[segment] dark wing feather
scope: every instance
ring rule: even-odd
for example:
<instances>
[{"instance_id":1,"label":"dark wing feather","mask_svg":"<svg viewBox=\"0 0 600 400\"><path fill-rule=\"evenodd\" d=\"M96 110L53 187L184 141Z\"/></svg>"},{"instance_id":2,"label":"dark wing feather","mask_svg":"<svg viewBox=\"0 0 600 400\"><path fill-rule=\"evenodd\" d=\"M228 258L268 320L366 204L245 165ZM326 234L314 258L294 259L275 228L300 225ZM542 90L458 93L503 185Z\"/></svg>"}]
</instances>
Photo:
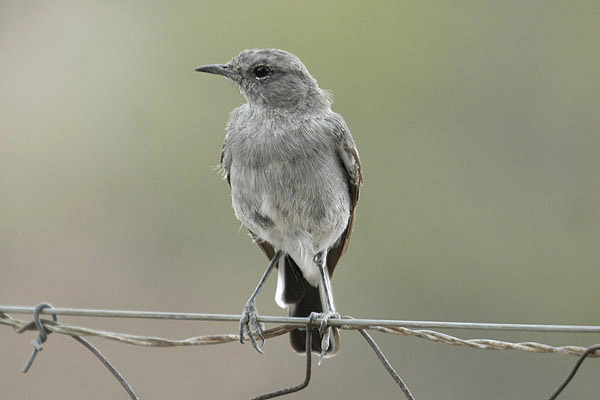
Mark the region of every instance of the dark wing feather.
<instances>
[{"instance_id":1,"label":"dark wing feather","mask_svg":"<svg viewBox=\"0 0 600 400\"><path fill-rule=\"evenodd\" d=\"M229 165L226 164L228 164L225 158L226 156L226 152L225 154L226 148L226 141L225 141L222 146L221 156L220 161L220 167L224 177L227 181L229 185L231 187L230 180Z\"/></svg>"},{"instance_id":2,"label":"dark wing feather","mask_svg":"<svg viewBox=\"0 0 600 400\"><path fill-rule=\"evenodd\" d=\"M261 240L251 231L249 231L253 239L253 240L259 247L268 259L271 260L275 254L275 251L273 246L267 241Z\"/></svg>"},{"instance_id":3,"label":"dark wing feather","mask_svg":"<svg viewBox=\"0 0 600 400\"><path fill-rule=\"evenodd\" d=\"M327 257L327 263L329 274L331 276L341 256L344 254L348 247L353 227L356 210L356 206L359 198L360 187L363 181L362 171L358 152L349 131L340 116L338 122L338 128L342 132L336 132L341 141L338 150L338 155L346 170L347 174L348 187L350 196L350 217L346 229L334 246L329 249Z\"/></svg>"}]
</instances>

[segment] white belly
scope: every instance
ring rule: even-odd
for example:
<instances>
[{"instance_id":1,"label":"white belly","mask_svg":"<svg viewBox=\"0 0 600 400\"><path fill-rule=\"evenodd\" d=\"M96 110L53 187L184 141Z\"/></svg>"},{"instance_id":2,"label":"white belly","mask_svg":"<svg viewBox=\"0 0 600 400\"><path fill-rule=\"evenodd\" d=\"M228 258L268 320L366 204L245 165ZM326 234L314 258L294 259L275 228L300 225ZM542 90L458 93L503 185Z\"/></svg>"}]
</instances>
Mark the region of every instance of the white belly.
<instances>
[{"instance_id":1,"label":"white belly","mask_svg":"<svg viewBox=\"0 0 600 400\"><path fill-rule=\"evenodd\" d=\"M317 253L325 251L335 244L346 228L350 214L350 201L345 171L336 157L320 157L319 159L293 163L274 160L262 165L257 166L233 162L230 173L233 205L237 218L261 240L269 241L276 250L281 250L288 254L295 260L308 282L315 286L319 281L319 271L313 260Z\"/></svg>"}]
</instances>

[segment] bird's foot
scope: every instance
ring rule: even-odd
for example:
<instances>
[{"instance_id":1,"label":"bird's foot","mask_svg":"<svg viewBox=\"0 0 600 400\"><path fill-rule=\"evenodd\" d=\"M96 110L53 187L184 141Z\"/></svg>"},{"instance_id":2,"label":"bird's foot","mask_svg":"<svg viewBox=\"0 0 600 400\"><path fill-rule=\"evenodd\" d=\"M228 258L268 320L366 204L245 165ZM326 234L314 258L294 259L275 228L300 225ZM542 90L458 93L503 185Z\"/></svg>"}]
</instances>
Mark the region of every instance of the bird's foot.
<instances>
[{"instance_id":1,"label":"bird's foot","mask_svg":"<svg viewBox=\"0 0 600 400\"><path fill-rule=\"evenodd\" d=\"M263 354L262 346L264 346L265 340L262 332L263 328L262 324L257 321L259 315L254 301L248 301L244 307L240 321L239 335L240 339L240 343L244 344L244 333L247 333L252 345L259 353ZM255 334L261 339L262 343L260 346L255 338Z\"/></svg>"},{"instance_id":2,"label":"bird's foot","mask_svg":"<svg viewBox=\"0 0 600 400\"><path fill-rule=\"evenodd\" d=\"M317 313L314 312L310 315L315 319L320 319L321 321L319 329L319 333L321 336L321 351L318 363L320 365L325 355L329 348L330 342L330 337L331 327L328 326L329 319L340 319L340 314L334 311L325 311L327 312Z\"/></svg>"}]
</instances>

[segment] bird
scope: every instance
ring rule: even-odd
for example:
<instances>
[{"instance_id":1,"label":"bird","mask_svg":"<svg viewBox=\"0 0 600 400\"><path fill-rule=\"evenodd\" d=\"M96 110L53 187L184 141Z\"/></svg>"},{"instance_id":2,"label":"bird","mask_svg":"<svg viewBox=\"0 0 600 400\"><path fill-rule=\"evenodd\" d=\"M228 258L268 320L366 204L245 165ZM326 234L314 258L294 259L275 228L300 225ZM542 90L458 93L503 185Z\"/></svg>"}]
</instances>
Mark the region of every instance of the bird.
<instances>
[{"instance_id":1,"label":"bird","mask_svg":"<svg viewBox=\"0 0 600 400\"><path fill-rule=\"evenodd\" d=\"M315 315L321 319L321 326L311 328L311 349L307 349L307 332L305 328L296 328L289 333L292 350L302 355L311 350L321 355L321 359L338 354L340 344L338 329L327 325L329 319L341 317L335 308L331 285L331 275L348 246L354 223L359 193L363 181L361 165L355 142L342 116L331 110L331 93L320 88L316 80L297 56L283 49L245 49L227 63L198 66L195 71L223 76L236 85L247 102L231 111L221 152L220 168L231 189L232 203L236 217L248 230L254 241L270 261L266 270L242 311L239 328L241 344L246 333L255 349L261 353L265 342L256 305L256 298L271 271L277 269L276 303L294 317L306 317ZM257 343L255 335L262 340L262 346Z\"/></svg>"}]
</instances>

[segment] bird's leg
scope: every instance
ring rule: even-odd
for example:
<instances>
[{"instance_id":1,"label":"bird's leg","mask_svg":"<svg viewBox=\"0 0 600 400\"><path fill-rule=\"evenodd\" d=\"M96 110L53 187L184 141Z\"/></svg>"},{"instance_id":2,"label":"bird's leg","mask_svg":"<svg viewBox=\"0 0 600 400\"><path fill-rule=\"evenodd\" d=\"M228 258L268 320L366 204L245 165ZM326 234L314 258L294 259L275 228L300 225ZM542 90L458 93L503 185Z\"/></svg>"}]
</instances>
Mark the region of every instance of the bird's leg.
<instances>
[{"instance_id":1,"label":"bird's leg","mask_svg":"<svg viewBox=\"0 0 600 400\"><path fill-rule=\"evenodd\" d=\"M321 252L314 256L314 261L318 267L320 275L320 279L319 290L321 295L322 303L325 308L321 316L320 333L322 337L320 358L318 363L320 364L329 347L330 341L330 329L327 325L330 318L340 318L340 314L336 312L334 304L330 278L326 263L326 252Z\"/></svg>"},{"instance_id":2,"label":"bird's leg","mask_svg":"<svg viewBox=\"0 0 600 400\"><path fill-rule=\"evenodd\" d=\"M283 253L282 251L277 251L273 257L254 291L244 306L240 321L239 335L240 339L240 343L244 344L244 333L245 331L250 339L252 345L259 353L263 353L262 348L260 347L264 345L265 339L262 333L262 329L261 325L258 321L258 312L256 306L256 298L270 273L277 264ZM263 342L261 346L259 346L254 337L255 332Z\"/></svg>"}]
</instances>

